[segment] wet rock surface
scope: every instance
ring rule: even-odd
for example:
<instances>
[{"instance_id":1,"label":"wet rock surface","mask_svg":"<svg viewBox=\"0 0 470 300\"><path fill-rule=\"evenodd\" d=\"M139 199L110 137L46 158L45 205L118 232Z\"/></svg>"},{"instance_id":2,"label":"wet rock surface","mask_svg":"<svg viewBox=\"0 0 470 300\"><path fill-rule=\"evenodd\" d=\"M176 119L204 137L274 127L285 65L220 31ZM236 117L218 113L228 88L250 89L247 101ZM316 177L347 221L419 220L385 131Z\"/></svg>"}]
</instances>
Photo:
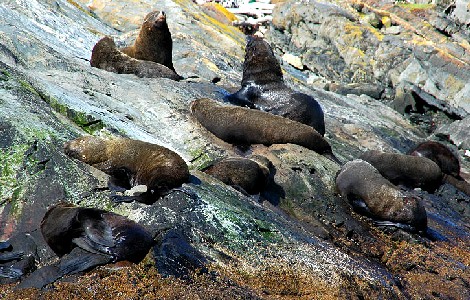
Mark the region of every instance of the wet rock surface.
<instances>
[{"instance_id":1,"label":"wet rock surface","mask_svg":"<svg viewBox=\"0 0 470 300\"><path fill-rule=\"evenodd\" d=\"M18 234L30 232L37 247L37 266L47 265L57 259L37 229L47 208L63 199L81 206L110 210L132 219L157 235L157 245L138 266L105 266L82 275L64 278L50 289L13 291L14 284L0 286L0 296L7 299L68 296L115 298L158 297L168 299L202 299L385 298L389 299L422 298L469 298L470 198L447 183L432 194L418 190L428 216L428 229L425 235L412 234L396 228L375 226L373 220L357 214L335 190L335 177L341 166L315 152L294 144L254 145L246 152L220 140L203 128L190 115L189 104L195 99L205 97L221 101L229 89L232 93L240 87L245 41L242 33L210 17L190 1L63 1L7 1L0 3L0 160L0 241L6 241ZM324 109L327 139L338 159L344 163L358 157L367 150L405 153L419 142L428 139L440 139L458 152L463 172L469 173L468 100L468 47L466 26L454 26L457 14L443 13L440 7L426 8L387 6L368 1L358 6L342 2L284 2L277 6L271 30L266 37L279 57L288 52L301 58L303 70L284 64L284 76L290 88L313 96ZM190 167L191 181L150 205L135 202L112 204L107 174L63 154L63 143L85 134L100 136L124 136L162 145L180 154ZM188 79L178 82L164 78L140 78L131 74L117 74L90 67L89 61L94 44L105 35L111 35L118 44L130 44L137 34L143 17L152 9L165 10L174 41L173 62L177 73ZM260 196L248 196L200 171L223 157L262 155L272 162L271 181ZM418 15L450 32L450 36L417 21ZM381 31L389 23L402 29L393 32ZM396 97L400 85L405 94L399 102Z\"/></svg>"}]
</instances>

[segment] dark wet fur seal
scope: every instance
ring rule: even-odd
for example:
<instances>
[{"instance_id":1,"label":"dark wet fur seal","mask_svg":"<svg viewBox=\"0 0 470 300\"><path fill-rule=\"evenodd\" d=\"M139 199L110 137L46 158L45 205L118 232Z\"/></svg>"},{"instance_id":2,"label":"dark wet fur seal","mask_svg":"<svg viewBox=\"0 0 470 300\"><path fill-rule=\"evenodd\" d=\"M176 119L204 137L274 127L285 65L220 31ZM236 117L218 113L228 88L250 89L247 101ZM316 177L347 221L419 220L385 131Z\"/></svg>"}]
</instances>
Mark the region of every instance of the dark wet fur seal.
<instances>
[{"instance_id":1,"label":"dark wet fur seal","mask_svg":"<svg viewBox=\"0 0 470 300\"><path fill-rule=\"evenodd\" d=\"M282 117L261 111L250 109L243 107L228 105L223 105L214 100L206 98L202 98L196 100L191 103L191 112L202 126L219 138L226 142L237 145L241 145L262 144L266 145L292 143L305 147L338 162L332 152L331 147L327 141L314 129L310 126Z\"/></svg>"},{"instance_id":2,"label":"dark wet fur seal","mask_svg":"<svg viewBox=\"0 0 470 300\"><path fill-rule=\"evenodd\" d=\"M243 78L241 84L241 89L235 93L225 97L226 100L236 105L259 109L270 113L288 118L313 127L319 133L323 136L325 132L324 115L322 108L314 98L304 93L296 92L291 89L284 83L282 71L280 65L273 52L269 44L260 37L254 36L249 36L246 48L243 69Z\"/></svg>"},{"instance_id":3,"label":"dark wet fur seal","mask_svg":"<svg viewBox=\"0 0 470 300\"><path fill-rule=\"evenodd\" d=\"M37 251L37 245L29 233L16 233L5 242L0 242L0 284L6 284L15 282L36 268L36 261L38 260Z\"/></svg>"},{"instance_id":4,"label":"dark wet fur seal","mask_svg":"<svg viewBox=\"0 0 470 300\"><path fill-rule=\"evenodd\" d=\"M350 201L354 206L363 201L366 210L370 216L376 219L387 221L379 224L394 225L410 231L424 231L427 226L427 217L425 209L421 202L420 197L398 188L382 176L377 169L367 162L359 159L345 163L336 178L336 186L341 196Z\"/></svg>"},{"instance_id":5,"label":"dark wet fur seal","mask_svg":"<svg viewBox=\"0 0 470 300\"><path fill-rule=\"evenodd\" d=\"M174 188L178 187L189 180L189 172L188 167L184 160L176 153L164 147L158 145L136 140L125 138L115 138L107 140L101 138L90 136L83 136L64 144L64 151L67 155L80 160L110 175L112 184L128 189L138 185L147 185L147 192L139 196L129 197L129 200L136 200L144 203L151 204Z\"/></svg>"},{"instance_id":6,"label":"dark wet fur seal","mask_svg":"<svg viewBox=\"0 0 470 300\"><path fill-rule=\"evenodd\" d=\"M470 184L463 179L460 174L460 164L458 156L450 149L444 145L438 142L434 141L426 141L419 144L409 151L409 155L421 157L425 157L432 160L439 166L441 170L444 174L444 181L451 184L461 191L465 193L470 196Z\"/></svg>"},{"instance_id":7,"label":"dark wet fur seal","mask_svg":"<svg viewBox=\"0 0 470 300\"><path fill-rule=\"evenodd\" d=\"M149 13L145 17L138 36L132 46L127 47L120 49L121 51L129 56L139 60L143 60L155 62L165 66L171 70L175 71L172 61L172 38L166 20L166 14L162 11L154 11Z\"/></svg>"},{"instance_id":8,"label":"dark wet fur seal","mask_svg":"<svg viewBox=\"0 0 470 300\"><path fill-rule=\"evenodd\" d=\"M240 188L250 195L257 194L264 190L268 183L270 172L269 166L266 166L251 159L239 157L230 157L221 160L206 168L202 171L218 179L228 185L234 186L236 188Z\"/></svg>"},{"instance_id":9,"label":"dark wet fur seal","mask_svg":"<svg viewBox=\"0 0 470 300\"><path fill-rule=\"evenodd\" d=\"M139 77L160 78L168 78L174 80L179 80L183 78L176 73L176 72L161 64L149 61L135 59L119 51L111 37L106 36L97 42L92 51L92 55L90 61L90 65L93 67L120 74L133 74Z\"/></svg>"},{"instance_id":10,"label":"dark wet fur seal","mask_svg":"<svg viewBox=\"0 0 470 300\"><path fill-rule=\"evenodd\" d=\"M441 170L437 164L428 158L408 155L395 153L387 153L375 150L371 150L363 153L359 158L366 161L372 165L387 179L396 185L402 185L411 188L420 188L432 193L441 186L443 177Z\"/></svg>"},{"instance_id":11,"label":"dark wet fur seal","mask_svg":"<svg viewBox=\"0 0 470 300\"><path fill-rule=\"evenodd\" d=\"M65 275L84 271L96 266L119 261L129 261L137 264L144 258L155 243L153 237L144 227L125 217L114 213L99 209L91 208L77 207L69 203L61 202L47 211L40 225L41 232L45 240L50 247L61 259L55 264L41 268L34 272L30 276L20 283L19 288L35 287L40 288L56 280Z\"/></svg>"}]
</instances>

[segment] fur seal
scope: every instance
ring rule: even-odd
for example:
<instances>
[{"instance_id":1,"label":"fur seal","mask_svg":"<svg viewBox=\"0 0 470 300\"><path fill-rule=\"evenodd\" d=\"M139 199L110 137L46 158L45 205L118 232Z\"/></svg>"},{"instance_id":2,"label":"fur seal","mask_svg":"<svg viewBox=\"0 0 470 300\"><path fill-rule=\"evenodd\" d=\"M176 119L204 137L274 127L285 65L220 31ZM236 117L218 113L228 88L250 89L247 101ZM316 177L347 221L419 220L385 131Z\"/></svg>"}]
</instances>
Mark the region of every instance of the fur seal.
<instances>
[{"instance_id":1,"label":"fur seal","mask_svg":"<svg viewBox=\"0 0 470 300\"><path fill-rule=\"evenodd\" d=\"M319 103L312 97L304 93L296 92L291 89L284 83L282 71L280 65L273 52L269 44L260 37L256 36L249 36L245 52L245 58L243 66L243 78L241 82L241 89L235 93L225 96L225 99L233 104L257 109L288 118L295 121L311 126L319 133L323 136L325 132L324 115L323 111Z\"/></svg>"},{"instance_id":2,"label":"fur seal","mask_svg":"<svg viewBox=\"0 0 470 300\"><path fill-rule=\"evenodd\" d=\"M409 151L409 155L421 157L425 157L432 160L440 167L441 171L445 174L443 180L448 183L451 184L461 191L470 196L470 184L463 179L460 174L460 164L458 156L446 146L438 142L434 141L426 141L419 144Z\"/></svg>"},{"instance_id":3,"label":"fur seal","mask_svg":"<svg viewBox=\"0 0 470 300\"><path fill-rule=\"evenodd\" d=\"M429 158L394 153L387 153L375 150L371 150L363 153L359 158L368 162L378 170L383 176L396 185L403 185L412 188L422 188L422 189L432 193L442 184L443 175L438 165Z\"/></svg>"},{"instance_id":4,"label":"fur seal","mask_svg":"<svg viewBox=\"0 0 470 300\"><path fill-rule=\"evenodd\" d=\"M60 202L49 209L43 218L40 227L42 235L49 246L61 259L55 264L41 268L34 272L21 283L17 288L24 288L33 287L40 288L56 280L65 275L84 271L99 265L126 260L137 264L144 258L155 243L153 237L144 227L125 217L114 213L99 209L78 207L68 203Z\"/></svg>"},{"instance_id":5,"label":"fur seal","mask_svg":"<svg viewBox=\"0 0 470 300\"><path fill-rule=\"evenodd\" d=\"M269 167L259 163L255 160L239 157L230 157L221 160L206 168L202 171L218 179L224 183L235 187L236 188L240 188L247 193L252 195L257 194L264 190L268 183L270 172Z\"/></svg>"},{"instance_id":6,"label":"fur seal","mask_svg":"<svg viewBox=\"0 0 470 300\"><path fill-rule=\"evenodd\" d=\"M222 140L229 143L239 145L263 144L267 145L291 143L300 145L328 157L338 163L338 161L332 152L331 146L317 131L310 126L282 117L261 111L238 106L224 105L219 104L217 101L206 98L201 98L191 102L191 111L199 123L209 131Z\"/></svg>"},{"instance_id":7,"label":"fur seal","mask_svg":"<svg viewBox=\"0 0 470 300\"><path fill-rule=\"evenodd\" d=\"M349 200L355 207L363 203L358 201L363 201L365 211L374 218L386 221L377 223L385 225L395 225L411 231L422 231L426 229L427 225L427 218L426 211L421 202L420 198L398 188L382 176L377 169L367 162L360 159L356 159L345 164L336 177L336 186L342 197Z\"/></svg>"},{"instance_id":8,"label":"fur seal","mask_svg":"<svg viewBox=\"0 0 470 300\"><path fill-rule=\"evenodd\" d=\"M139 196L129 197L129 200L136 200L145 203L150 204L156 201L159 197L164 195L172 189L188 181L189 177L189 172L188 167L184 160L176 153L164 147L158 145L136 140L125 138L116 138L108 140L91 136L83 136L64 144L64 151L67 155L80 160L110 175L112 184L128 189L140 185L146 185L148 191Z\"/></svg>"},{"instance_id":9,"label":"fur seal","mask_svg":"<svg viewBox=\"0 0 470 300\"><path fill-rule=\"evenodd\" d=\"M166 14L162 11L155 11L148 13L145 17L138 36L132 46L122 48L121 51L131 57L140 60L152 61L163 65L176 72L172 62L172 38L166 20Z\"/></svg>"},{"instance_id":10,"label":"fur seal","mask_svg":"<svg viewBox=\"0 0 470 300\"><path fill-rule=\"evenodd\" d=\"M168 78L174 80L179 80L183 78L176 73L176 72L161 64L149 61L138 60L127 55L118 50L112 38L106 36L97 42L92 51L92 55L90 61L90 65L93 67L120 74L133 74L139 77L160 78Z\"/></svg>"}]
</instances>

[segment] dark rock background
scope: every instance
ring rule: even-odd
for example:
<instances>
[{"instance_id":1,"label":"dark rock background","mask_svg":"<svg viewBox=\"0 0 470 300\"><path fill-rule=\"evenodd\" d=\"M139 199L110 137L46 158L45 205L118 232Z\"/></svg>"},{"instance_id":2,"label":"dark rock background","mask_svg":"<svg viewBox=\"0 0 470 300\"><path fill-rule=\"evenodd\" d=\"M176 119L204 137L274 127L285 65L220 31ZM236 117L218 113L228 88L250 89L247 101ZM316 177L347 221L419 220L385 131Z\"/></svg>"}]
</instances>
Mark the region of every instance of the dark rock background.
<instances>
[{"instance_id":1,"label":"dark rock background","mask_svg":"<svg viewBox=\"0 0 470 300\"><path fill-rule=\"evenodd\" d=\"M446 183L433 194L418 191L424 198L429 221L429 231L424 237L392 228L377 228L369 218L358 215L335 193L334 178L340 166L320 155L297 145L252 146L251 153L265 156L273 163L275 171L269 190L258 197L248 197L198 170L219 158L240 155L232 146L217 139L196 123L189 113L189 103L200 96L221 100L225 90L237 90L241 79L245 37L236 29L211 17L190 1L67 1L63 0L27 1L5 0L0 5L0 239L4 240L23 232L29 232L38 245L37 265L45 265L56 259L36 229L48 206L64 199L79 205L103 208L128 216L158 234L158 244L140 266L99 268L80 277L72 276L44 291L12 291L14 284L0 286L0 295L6 299L48 297L112 298L124 299L149 297L171 299L277 299L312 298L469 299L470 198ZM470 100L468 24L463 23L454 8L443 5L393 5L386 1L302 1L277 4L266 38L281 58L288 54L300 57L303 67L298 69L284 60L285 79L291 87L314 96L325 110L326 136L338 158L344 162L355 158L368 148L403 153L419 141L430 139L440 140L459 153L463 173L470 173L469 124ZM63 155L62 143L83 134L102 136L125 136L163 145L179 153L191 167L191 182L150 206L138 203L111 204L106 174ZM104 35L110 35L121 45L135 39L142 18L153 9L165 10L174 42L174 65L178 73L190 79L179 82L110 73L88 66L92 47Z\"/></svg>"}]
</instances>

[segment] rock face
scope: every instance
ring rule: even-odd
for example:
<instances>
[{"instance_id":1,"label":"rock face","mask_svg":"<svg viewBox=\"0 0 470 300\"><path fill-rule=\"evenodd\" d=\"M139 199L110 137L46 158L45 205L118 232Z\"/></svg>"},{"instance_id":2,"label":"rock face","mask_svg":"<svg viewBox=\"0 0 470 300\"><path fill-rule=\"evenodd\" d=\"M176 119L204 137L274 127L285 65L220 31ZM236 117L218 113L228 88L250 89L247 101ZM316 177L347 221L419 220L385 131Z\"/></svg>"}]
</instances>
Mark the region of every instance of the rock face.
<instances>
[{"instance_id":1,"label":"rock face","mask_svg":"<svg viewBox=\"0 0 470 300\"><path fill-rule=\"evenodd\" d=\"M37 245L38 262L43 266L56 258L37 230L47 208L63 200L82 206L110 210L132 219L156 234L157 245L140 266L117 270L102 269L89 272L79 281L70 278L48 291L12 291L13 285L0 286L0 298L45 298L76 293L85 298L120 295L130 299L147 295L152 298L171 298L165 288L172 284L182 290L173 298L182 299L197 295L202 299L277 298L423 298L429 295L445 298L469 298L470 198L446 183L432 195L419 190L428 218L428 230L425 236L375 226L372 220L354 213L348 202L335 193L335 176L341 166L315 152L294 144L254 145L246 153L209 134L191 117L189 106L194 99L209 98L221 101L228 90L235 91L241 79L245 41L242 33L211 18L191 1L125 1L5 0L0 6L0 241L17 238L18 234L29 233ZM269 40L279 56L286 52L298 56L306 67L301 70L285 65L285 79L292 88L317 98L325 113L326 139L341 162L357 159L366 149L405 153L419 141L440 137L454 143L460 157L462 170L468 172L468 105L468 51L464 42L453 42L465 31L456 31L442 42L435 31L403 17L416 13L435 16L428 11L411 12L402 7L365 7L386 25L385 17L402 30L394 36L360 21L362 14L346 4L309 2L287 2L277 7ZM123 136L161 145L179 154L190 167L190 181L151 205L134 202L112 205L107 174L63 154L63 143L86 133L102 137ZM140 78L131 74L117 74L90 67L91 49L100 38L108 34L121 46L133 42L143 17L151 10L164 10L174 42L173 64L177 73L188 79L178 82L164 78ZM248 155L263 156L272 162L271 181L258 197L249 197L200 171L221 158ZM390 107L398 86L402 84L413 111L425 105L448 111L441 115L427 111L417 119L422 123L443 119L436 131L428 132L429 127L418 126ZM325 82L345 85L350 83L373 84L382 87L381 100L359 93L338 93L315 88L306 82L315 76ZM161 280L160 275L190 278L187 282ZM452 29L452 17L439 19L450 22L446 28Z\"/></svg>"}]
</instances>

